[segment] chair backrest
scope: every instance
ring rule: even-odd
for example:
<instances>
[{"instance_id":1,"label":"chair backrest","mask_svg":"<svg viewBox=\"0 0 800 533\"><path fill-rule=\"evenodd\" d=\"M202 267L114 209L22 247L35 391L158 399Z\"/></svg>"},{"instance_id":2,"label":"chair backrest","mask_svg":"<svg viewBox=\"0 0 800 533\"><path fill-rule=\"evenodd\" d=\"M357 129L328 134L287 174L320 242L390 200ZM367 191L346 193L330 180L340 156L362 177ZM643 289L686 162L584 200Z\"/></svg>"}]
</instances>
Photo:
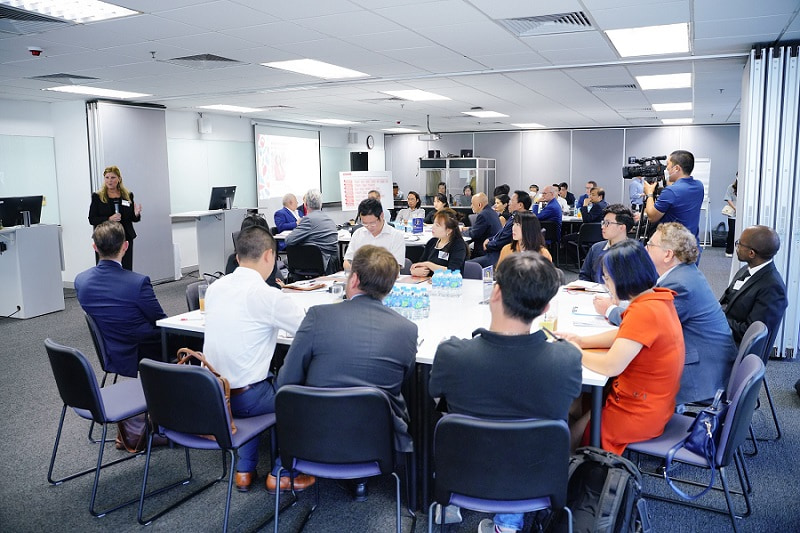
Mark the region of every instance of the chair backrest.
<instances>
[{"instance_id":1,"label":"chair backrest","mask_svg":"<svg viewBox=\"0 0 800 533\"><path fill-rule=\"evenodd\" d=\"M287 468L291 468L296 459L329 464L377 463L382 473L388 473L393 470L394 446L394 427L390 403L385 394L377 388L369 387L334 388L318 388L295 385L284 385L278 392L276 398L276 424L282 464Z\"/></svg>"},{"instance_id":2,"label":"chair backrest","mask_svg":"<svg viewBox=\"0 0 800 533\"><path fill-rule=\"evenodd\" d=\"M409 275L410 273L410 267L412 266L412 262L409 258L405 258L404 261L404 265L402 269L400 270L400 274L405 275Z\"/></svg>"},{"instance_id":3,"label":"chair backrest","mask_svg":"<svg viewBox=\"0 0 800 533\"><path fill-rule=\"evenodd\" d=\"M105 341L94 319L87 313L85 313L85 317L92 341L103 372L108 373L107 366L108 356Z\"/></svg>"},{"instance_id":4,"label":"chair backrest","mask_svg":"<svg viewBox=\"0 0 800 533\"><path fill-rule=\"evenodd\" d=\"M482 268L479 263L467 261L464 265L463 279L473 279L482 280Z\"/></svg>"},{"instance_id":5,"label":"chair backrest","mask_svg":"<svg viewBox=\"0 0 800 533\"><path fill-rule=\"evenodd\" d=\"M443 417L436 426L434 441L435 484L434 497L439 503L446 504L454 493L476 498L506 501L549 497L553 508L563 508L566 504L569 458L569 429L563 420L517 420L505 421L481 419L452 413Z\"/></svg>"},{"instance_id":6,"label":"chair backrest","mask_svg":"<svg viewBox=\"0 0 800 533\"><path fill-rule=\"evenodd\" d=\"M734 386L733 382L739 365L746 355L753 353L762 357L763 362L763 354L766 350L766 344L769 334L767 327L762 321L754 321L747 329L740 343L737 356L732 366L728 384L726 391L726 398L730 399Z\"/></svg>"},{"instance_id":7,"label":"chair backrest","mask_svg":"<svg viewBox=\"0 0 800 533\"><path fill-rule=\"evenodd\" d=\"M170 364L143 358L139 365L140 377L149 415L153 423L163 428L183 433L214 436L219 446L224 449L231 448L230 420L222 386L213 374L205 368L199 366Z\"/></svg>"},{"instance_id":8,"label":"chair backrest","mask_svg":"<svg viewBox=\"0 0 800 533\"><path fill-rule=\"evenodd\" d=\"M185 293L186 301L188 310L191 311L197 310L200 308L199 301L199 296L198 289L200 285L206 283L206 281L197 281L190 284L186 286Z\"/></svg>"},{"instance_id":9,"label":"chair backrest","mask_svg":"<svg viewBox=\"0 0 800 533\"><path fill-rule=\"evenodd\" d=\"M94 372L85 355L76 349L58 344L48 338L45 342L45 346L60 396L65 405L75 408L88 410L92 415L95 422L101 423L105 421L106 417L98 383Z\"/></svg>"},{"instance_id":10,"label":"chair backrest","mask_svg":"<svg viewBox=\"0 0 800 533\"><path fill-rule=\"evenodd\" d=\"M307 245L294 245L286 247L287 260L286 265L290 273L296 276L313 277L320 276L325 274L325 269L324 262L321 250L317 246Z\"/></svg>"},{"instance_id":11,"label":"chair backrest","mask_svg":"<svg viewBox=\"0 0 800 533\"><path fill-rule=\"evenodd\" d=\"M241 232L241 230L237 231L235 231L231 233L234 249L235 250L236 248L236 244L238 237Z\"/></svg>"},{"instance_id":12,"label":"chair backrest","mask_svg":"<svg viewBox=\"0 0 800 533\"><path fill-rule=\"evenodd\" d=\"M730 392L730 405L725 417L715 460L718 466L727 466L732 459L734 453L747 437L753 414L764 377L765 366L757 354L749 354L742 361L736 370L736 374L733 378L734 387Z\"/></svg>"},{"instance_id":13,"label":"chair backrest","mask_svg":"<svg viewBox=\"0 0 800 533\"><path fill-rule=\"evenodd\" d=\"M604 240L602 234L602 227L600 222L592 222L588 223L584 223L580 226L579 233L579 239L582 244L598 242Z\"/></svg>"},{"instance_id":14,"label":"chair backrest","mask_svg":"<svg viewBox=\"0 0 800 533\"><path fill-rule=\"evenodd\" d=\"M556 222L551 220L545 221L540 221L540 225L544 231L545 239L548 243L558 243L558 227Z\"/></svg>"},{"instance_id":15,"label":"chair backrest","mask_svg":"<svg viewBox=\"0 0 800 533\"><path fill-rule=\"evenodd\" d=\"M474 225L477 219L478 214L474 213L472 213L468 215L469 225L472 226Z\"/></svg>"}]
</instances>

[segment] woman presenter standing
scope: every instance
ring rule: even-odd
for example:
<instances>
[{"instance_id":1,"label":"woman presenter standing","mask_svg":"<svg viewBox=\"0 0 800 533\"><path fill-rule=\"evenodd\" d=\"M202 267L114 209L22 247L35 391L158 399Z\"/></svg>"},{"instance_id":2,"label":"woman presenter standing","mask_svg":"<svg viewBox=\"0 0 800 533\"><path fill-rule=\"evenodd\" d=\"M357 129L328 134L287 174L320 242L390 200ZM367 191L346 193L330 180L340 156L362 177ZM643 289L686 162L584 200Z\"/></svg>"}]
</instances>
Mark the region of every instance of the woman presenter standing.
<instances>
[{"instance_id":1,"label":"woman presenter standing","mask_svg":"<svg viewBox=\"0 0 800 533\"><path fill-rule=\"evenodd\" d=\"M118 167L110 166L104 169L104 184L98 191L93 193L88 217L90 224L94 227L107 220L120 222L123 226L128 244L128 249L122 259L122 265L124 269L133 270L133 241L136 237L136 233L133 227L133 222L140 222L142 209L141 204L134 203L134 195L123 184L121 173ZM99 258L96 253L96 263Z\"/></svg>"}]
</instances>

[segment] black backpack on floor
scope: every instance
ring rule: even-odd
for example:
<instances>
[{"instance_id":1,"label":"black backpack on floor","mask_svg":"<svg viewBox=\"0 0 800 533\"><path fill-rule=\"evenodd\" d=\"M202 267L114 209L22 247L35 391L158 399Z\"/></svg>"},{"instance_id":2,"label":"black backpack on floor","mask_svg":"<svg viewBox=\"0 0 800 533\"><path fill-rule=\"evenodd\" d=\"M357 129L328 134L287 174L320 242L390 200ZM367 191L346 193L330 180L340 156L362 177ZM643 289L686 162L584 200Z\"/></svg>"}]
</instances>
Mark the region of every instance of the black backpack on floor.
<instances>
[{"instance_id":1,"label":"black backpack on floor","mask_svg":"<svg viewBox=\"0 0 800 533\"><path fill-rule=\"evenodd\" d=\"M570 460L567 505L573 513L573 529L575 533L650 533L652 530L645 501L641 496L642 485L641 474L632 462L613 453L592 447L578 448Z\"/></svg>"}]
</instances>

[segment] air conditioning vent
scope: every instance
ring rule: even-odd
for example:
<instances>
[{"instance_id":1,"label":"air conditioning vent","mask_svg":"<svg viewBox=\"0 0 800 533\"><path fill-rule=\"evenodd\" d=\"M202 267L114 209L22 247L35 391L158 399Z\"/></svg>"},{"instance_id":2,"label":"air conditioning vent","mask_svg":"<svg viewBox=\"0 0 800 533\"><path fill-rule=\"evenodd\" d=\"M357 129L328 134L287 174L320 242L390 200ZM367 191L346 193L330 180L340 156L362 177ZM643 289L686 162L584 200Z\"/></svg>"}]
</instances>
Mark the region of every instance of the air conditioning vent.
<instances>
[{"instance_id":1,"label":"air conditioning vent","mask_svg":"<svg viewBox=\"0 0 800 533\"><path fill-rule=\"evenodd\" d=\"M589 31L594 29L587 16L582 12L572 12L528 17L524 17L498 20L498 22L516 35L521 37Z\"/></svg>"},{"instance_id":2,"label":"air conditioning vent","mask_svg":"<svg viewBox=\"0 0 800 533\"><path fill-rule=\"evenodd\" d=\"M6 33L18 35L24 35L44 32L72 25L73 23L29 12L12 8L4 5L0 5L0 33Z\"/></svg>"},{"instance_id":3,"label":"air conditioning vent","mask_svg":"<svg viewBox=\"0 0 800 533\"><path fill-rule=\"evenodd\" d=\"M200 69L211 69L227 67L243 63L239 61L211 54L199 54L199 55L180 57L167 60L167 62L191 68Z\"/></svg>"},{"instance_id":4,"label":"air conditioning vent","mask_svg":"<svg viewBox=\"0 0 800 533\"><path fill-rule=\"evenodd\" d=\"M589 86L588 88L592 93L601 92L625 92L638 91L637 85L633 84L617 84L613 85L603 85Z\"/></svg>"},{"instance_id":5,"label":"air conditioning vent","mask_svg":"<svg viewBox=\"0 0 800 533\"><path fill-rule=\"evenodd\" d=\"M59 73L47 75L35 76L27 79L49 82L65 83L70 84L76 82L81 82L89 80L97 80L100 78L64 73Z\"/></svg>"}]
</instances>

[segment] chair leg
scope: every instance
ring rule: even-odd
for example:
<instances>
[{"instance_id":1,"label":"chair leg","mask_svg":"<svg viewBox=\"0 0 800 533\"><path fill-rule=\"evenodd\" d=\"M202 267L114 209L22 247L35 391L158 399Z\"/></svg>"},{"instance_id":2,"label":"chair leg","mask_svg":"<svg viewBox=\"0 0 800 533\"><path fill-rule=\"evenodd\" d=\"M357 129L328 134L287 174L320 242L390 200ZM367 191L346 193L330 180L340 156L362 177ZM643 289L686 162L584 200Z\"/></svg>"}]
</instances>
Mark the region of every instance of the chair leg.
<instances>
[{"instance_id":1,"label":"chair leg","mask_svg":"<svg viewBox=\"0 0 800 533\"><path fill-rule=\"evenodd\" d=\"M741 470L744 477L744 481L745 485L742 485L743 489L748 493L752 493L752 485L750 481L749 474L744 459L744 455L740 447L737 451L739 462L741 466Z\"/></svg>"},{"instance_id":2,"label":"chair leg","mask_svg":"<svg viewBox=\"0 0 800 533\"><path fill-rule=\"evenodd\" d=\"M732 494L740 494L744 497L745 503L745 511L740 515L736 516L740 518L747 518L752 512L752 508L749 496L750 490L748 490L749 485L749 481L745 482L745 477L749 477L746 472L746 469L743 469L743 462L737 462L736 454L734 452L734 467L735 467L742 491L741 493L734 491L728 491Z\"/></svg>"},{"instance_id":3,"label":"chair leg","mask_svg":"<svg viewBox=\"0 0 800 533\"><path fill-rule=\"evenodd\" d=\"M748 457L752 457L758 455L758 448L757 439L753 430L752 423L751 423L749 427L750 440L752 441L754 451L750 453L745 453Z\"/></svg>"},{"instance_id":4,"label":"chair leg","mask_svg":"<svg viewBox=\"0 0 800 533\"><path fill-rule=\"evenodd\" d=\"M396 532L401 533L401 497L400 478L396 473L392 472L392 476L394 476L396 483Z\"/></svg>"},{"instance_id":5,"label":"chair leg","mask_svg":"<svg viewBox=\"0 0 800 533\"><path fill-rule=\"evenodd\" d=\"M226 533L228 525L230 508L232 489L234 480L235 464L236 457L233 449L228 451L231 461L231 466L228 478L228 482L224 515L223 528L223 532ZM227 463L223 457L223 464Z\"/></svg>"},{"instance_id":6,"label":"chair leg","mask_svg":"<svg viewBox=\"0 0 800 533\"><path fill-rule=\"evenodd\" d=\"M782 435L782 432L774 404L768 384L768 382L765 375L765 379L763 381L764 387L771 412L774 424L777 432L777 436L773 439L767 438L760 438L757 440L764 441L776 441L780 439Z\"/></svg>"},{"instance_id":7,"label":"chair leg","mask_svg":"<svg viewBox=\"0 0 800 533\"><path fill-rule=\"evenodd\" d=\"M430 505L428 509L428 515L427 519L428 523L428 527L427 529L428 533L433 533L433 518L435 510L435 506L437 505L437 501L433 501ZM444 520L441 521L444 522Z\"/></svg>"},{"instance_id":8,"label":"chair leg","mask_svg":"<svg viewBox=\"0 0 800 533\"><path fill-rule=\"evenodd\" d=\"M738 533L738 529L736 520L736 516L734 512L730 494L728 488L727 482L726 475L723 468L720 468L720 475L723 487L725 498L728 508L728 513L733 527L734 533Z\"/></svg>"}]
</instances>

